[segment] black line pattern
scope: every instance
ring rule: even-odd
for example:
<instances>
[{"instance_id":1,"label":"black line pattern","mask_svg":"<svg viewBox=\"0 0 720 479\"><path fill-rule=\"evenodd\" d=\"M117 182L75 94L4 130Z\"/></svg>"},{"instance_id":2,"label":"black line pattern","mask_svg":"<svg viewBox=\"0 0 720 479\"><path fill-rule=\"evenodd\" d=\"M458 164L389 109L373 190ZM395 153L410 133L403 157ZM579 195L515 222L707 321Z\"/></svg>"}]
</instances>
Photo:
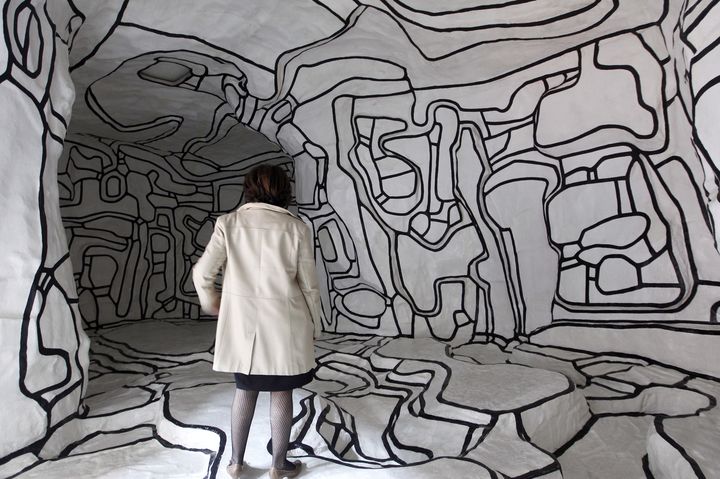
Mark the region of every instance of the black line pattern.
<instances>
[{"instance_id":1,"label":"black line pattern","mask_svg":"<svg viewBox=\"0 0 720 479\"><path fill-rule=\"evenodd\" d=\"M452 4L393 0L295 2L292 6L233 7L266 23L267 32L240 45L219 21L216 31L203 31L130 0L114 1L103 13L89 5L12 0L3 9L7 65L0 79L4 94L28 103L42 129L27 141L44 149L26 155L40 162L34 181L42 249L26 286L18 367L19 394L46 418L41 440L11 450L1 463L15 464L31 453L43 459L148 442L201 455L206 477L214 477L225 438L220 430L206 447L174 439L151 421L119 420L123 427L63 443L86 381L85 337L78 324L98 330L91 371L93 382L119 374L154 378L129 389L127 408L107 413L113 418L161 408L166 422L188 429L171 414L169 389L160 376L205 360L210 351L153 354L107 338L106 329L144 318L201 318L188 277L217 216L236 207L242 199L242 174L260 160L282 163L294 177L297 212L313 227L324 292L325 331L341 335L323 345L317 380L299 402L297 447L309 455L362 468L428 466L449 457L488 477L551 477L568 468L561 459L592 445L591 430L612 434L614 425L652 427L655 449L641 450L635 467L649 478L670 447L697 477L711 477L713 464L703 464L696 437L686 437L687 420L702 423L714 410L717 396L707 384L720 375L716 360L698 368L694 348L714 344L720 264L717 248L719 145L715 134L718 74L717 2L668 0L639 8L630 0L458 2ZM506 362L559 371L573 381L526 404L482 407L467 402L457 385L479 377L489 351ZM531 412L585 396L593 418L579 414L549 440ZM504 438L532 458L521 472L489 458ZM431 424L459 441L440 449L415 433ZM60 92L67 82L70 70L78 93L67 138L68 101ZM70 253L62 241L56 196L60 197ZM370 402L379 413L373 424L356 406ZM58 374L51 380L29 372L48 367ZM677 349L655 346L672 333ZM292 28L314 15L313 29ZM610 361L586 351L614 351ZM572 333L583 333L582 347L574 348ZM64 137L65 150L56 173L55 162ZM74 265L77 294L69 276Z\"/></svg>"},{"instance_id":2,"label":"black line pattern","mask_svg":"<svg viewBox=\"0 0 720 479\"><path fill-rule=\"evenodd\" d=\"M344 335L327 335L317 343L318 368L313 382L297 392L290 454L304 458L312 473L364 477L382 469L398 478L442 474L494 478L585 477L592 473L616 477L662 477L662 471L690 471L685 477L713 477L718 467L712 462L720 382L643 358L573 351L569 349L521 343L502 348L490 343L470 343L454 347L434 339ZM12 461L0 468L9 478L62 477L83 461L112 461L119 475L144 467L164 468L157 477L168 476L179 466L186 477L219 477L218 469L227 451L227 403L235 386L231 377L210 371L215 322L153 319L124 321L92 331L90 380L85 413L54 431L33 461ZM261 395L247 459L256 468L271 460L257 437L269 437L269 422L261 420L270 398Z\"/></svg>"},{"instance_id":3,"label":"black line pattern","mask_svg":"<svg viewBox=\"0 0 720 479\"><path fill-rule=\"evenodd\" d=\"M2 462L37 451L44 439L76 413L87 386L88 341L81 324L71 266L61 223L57 189L57 160L60 155L70 113L73 88L67 68L67 50L82 19L76 8L69 8L64 14L44 2L4 1L2 12L3 38L0 92L4 112L0 129L3 133L3 195L8 211L3 217L2 237L9 263L0 275L3 292L2 325L0 337L4 359L2 381L4 407L1 429L8 432L0 444Z\"/></svg>"}]
</instances>

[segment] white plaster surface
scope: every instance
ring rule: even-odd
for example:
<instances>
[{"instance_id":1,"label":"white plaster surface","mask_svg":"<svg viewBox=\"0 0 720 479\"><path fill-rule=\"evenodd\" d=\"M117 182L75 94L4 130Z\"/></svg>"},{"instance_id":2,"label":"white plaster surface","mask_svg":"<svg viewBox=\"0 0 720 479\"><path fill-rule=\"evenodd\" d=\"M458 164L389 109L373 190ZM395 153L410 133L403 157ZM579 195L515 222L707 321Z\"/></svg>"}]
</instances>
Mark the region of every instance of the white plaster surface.
<instances>
[{"instance_id":1,"label":"white plaster surface","mask_svg":"<svg viewBox=\"0 0 720 479\"><path fill-rule=\"evenodd\" d=\"M623 404L626 398L607 399L605 411L589 411L585 397L592 388L576 386L559 373L530 366L509 363L479 364L477 360L449 356L450 347L434 340L327 335L316 343L319 368L314 381L295 392L295 420L291 435L291 455L306 462L305 477L494 477L494 473L515 477L583 479L645 478L645 467L651 468L655 477L678 477L678 443L709 478L716 468L711 458L717 452L711 418L717 418L716 401L699 412L667 408L658 412L656 405L644 403L629 412ZM106 327L92 334L91 376L86 413L55 432L40 453L40 460L24 455L0 468L7 477L56 479L77 475L95 478L126 477L159 478L223 477L229 451L229 419L234 387L231 375L212 372L210 351L215 323L180 320L149 320ZM692 389L705 398L717 398L720 382L692 377L662 364L625 364L633 373L622 379L639 390L652 391L657 377L681 379L666 394L680 399ZM534 346L522 358L525 363L549 353L586 373L589 385L616 372L623 358ZM260 394L245 459L250 467L247 477L265 477L271 461L267 448L270 435L268 393ZM498 355L497 345L470 344L454 349L492 358ZM670 444L654 432L658 423L674 444ZM428 353L421 357L409 354L419 349ZM462 392L453 385L453 380L462 385ZM540 377L544 385L533 384Z\"/></svg>"},{"instance_id":2,"label":"white plaster surface","mask_svg":"<svg viewBox=\"0 0 720 479\"><path fill-rule=\"evenodd\" d=\"M4 4L2 24L6 40L0 54L4 74L0 78L0 170L0 200L4 205L0 230L5 261L0 271L0 389L4 409L0 416L0 430L5 431L0 440L0 458L5 459L25 447L46 437L48 430L76 412L87 381L87 338L81 326L72 271L67 254L67 242L61 222L57 184L57 164L75 93L68 69L68 50L62 39L55 35L54 25L64 26L69 17L53 16L64 9L45 11L45 1L19 2L11 1ZM71 34L69 24L65 34Z\"/></svg>"},{"instance_id":3,"label":"white plaster surface","mask_svg":"<svg viewBox=\"0 0 720 479\"><path fill-rule=\"evenodd\" d=\"M429 336L461 344L492 335L507 341L566 319L588 321L599 331L624 319L644 325L662 323L669 336L686 332L677 325L684 322L690 335L712 321L718 296L720 257L713 243L714 169L712 138L698 130L707 143L694 141L692 120L684 114L694 102L685 73L695 68L709 86L716 70L708 62L717 46L709 40L717 7L671 0L666 7L622 1L611 11L601 2L580 9L533 1L525 14L538 23L498 26L495 22L522 18L523 6L467 2L459 13L417 4L411 11L401 1L243 2L223 12L223 1L174 3L77 4L86 17L70 50L73 82L81 93L75 103L67 153L61 166L61 192L83 315L89 322L200 315L186 277L215 217L236 206L243 174L254 162L273 160L270 147L240 127L259 131L293 158L298 211L315 230L327 331L342 333ZM631 334L614 337L619 349L692 369L719 362L692 359L687 352L695 337L663 355L633 342ZM713 103L710 88L696 110L704 122ZM148 77L153 68L184 73L174 80ZM716 349L713 340L703 335L700 350ZM107 225L114 222L119 234L109 234ZM679 24L688 36L674 36ZM186 16L166 13L180 8ZM109 196L107 184L119 189Z\"/></svg>"},{"instance_id":4,"label":"white plaster surface","mask_svg":"<svg viewBox=\"0 0 720 479\"><path fill-rule=\"evenodd\" d=\"M7 411L0 415L0 429L17 431L0 441L0 467L24 467L36 454L43 460L23 474L46 475L96 456L124 471L135 443L168 450L211 477L223 450L221 429L187 427L172 420L175 395L197 390L214 398L217 382L204 368L212 352L211 336L148 319L201 317L188 274L212 229L213 219L242 202L242 175L257 162L276 162L295 176L297 212L314 230L327 332L340 335L319 348L320 358L334 361L296 401L308 410L298 422L314 426L303 434L325 474L435 474L457 467L458 474L560 477L560 463L551 454L578 434L594 445L592 414L604 439L637 424L604 419L658 415L646 462L651 470L672 475L662 457L681 468L714 472L704 449L715 404L704 382L692 387L685 379L697 373L720 378L717 317L720 294L720 256L717 249L718 103L718 3L709 1L487 2L464 0L451 10L443 3L363 0L142 1L8 0L4 7L0 86L0 198L7 204L0 227L6 264L0 273L0 384ZM87 341L80 324L90 329L132 320L149 329L144 334L123 323L96 336L91 386L87 389ZM637 443L616 467L635 475L641 449ZM591 457L571 462L592 476L601 462ZM69 421L84 395L88 410ZM683 454L674 437L698 455ZM490 339L504 348L476 346ZM684 415L701 423L686 429ZM127 474L158 474L144 467Z\"/></svg>"}]
</instances>

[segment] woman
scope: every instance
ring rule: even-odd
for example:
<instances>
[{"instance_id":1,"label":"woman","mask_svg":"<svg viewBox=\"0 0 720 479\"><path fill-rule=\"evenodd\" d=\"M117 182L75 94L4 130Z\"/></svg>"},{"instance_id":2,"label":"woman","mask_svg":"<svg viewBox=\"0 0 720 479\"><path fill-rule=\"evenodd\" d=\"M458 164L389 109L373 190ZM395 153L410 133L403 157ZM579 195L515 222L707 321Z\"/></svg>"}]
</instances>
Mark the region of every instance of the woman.
<instances>
[{"instance_id":1,"label":"woman","mask_svg":"<svg viewBox=\"0 0 720 479\"><path fill-rule=\"evenodd\" d=\"M286 457L293 415L292 390L311 381L315 364L313 339L321 330L320 306L311 233L302 221L286 210L290 200L290 180L279 166L260 165L252 169L245 178L245 204L235 211L218 218L211 238L202 256L193 269L193 279L203 311L218 315L213 370L235 373L236 390L231 413L232 457L227 470L230 477L240 477L245 449L259 391L271 391L271 426L273 465L270 471L270 478L293 477L299 474L302 464L298 461L291 463ZM223 272L222 294L218 294L214 286L217 274L222 266Z\"/></svg>"}]
</instances>

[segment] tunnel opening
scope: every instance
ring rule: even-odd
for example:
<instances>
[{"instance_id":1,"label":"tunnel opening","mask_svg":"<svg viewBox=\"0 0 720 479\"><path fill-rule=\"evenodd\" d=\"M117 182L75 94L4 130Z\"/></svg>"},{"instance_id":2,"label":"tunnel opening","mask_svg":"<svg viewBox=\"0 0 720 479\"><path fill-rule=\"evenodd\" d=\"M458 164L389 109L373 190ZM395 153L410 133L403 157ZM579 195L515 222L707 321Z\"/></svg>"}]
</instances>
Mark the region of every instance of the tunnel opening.
<instances>
[{"instance_id":1,"label":"tunnel opening","mask_svg":"<svg viewBox=\"0 0 720 479\"><path fill-rule=\"evenodd\" d=\"M60 205L78 290L79 306L86 328L95 328L121 321L158 318L209 318L201 314L191 279L191 268L202 252L212 232L215 218L238 208L243 201L243 175L260 162L280 165L294 178L293 160L278 147L260 134L237 124L222 136L191 152L183 152L180 144L177 151L158 150L151 142L142 143L98 137L71 131L65 141L66 146L59 165ZM202 136L209 125L197 133Z\"/></svg>"},{"instance_id":2,"label":"tunnel opening","mask_svg":"<svg viewBox=\"0 0 720 479\"><path fill-rule=\"evenodd\" d=\"M211 56L191 51L148 51L113 64L112 70L98 76L91 63L71 72L78 92L58 169L60 205L78 290L79 306L86 327L95 328L118 321L160 318L203 318L191 280L191 270L213 231L214 219L239 207L243 200L243 175L254 166L263 163L282 165L294 182L294 161L279 145L241 123L226 96L233 95L237 103L248 81L236 67Z\"/></svg>"}]
</instances>

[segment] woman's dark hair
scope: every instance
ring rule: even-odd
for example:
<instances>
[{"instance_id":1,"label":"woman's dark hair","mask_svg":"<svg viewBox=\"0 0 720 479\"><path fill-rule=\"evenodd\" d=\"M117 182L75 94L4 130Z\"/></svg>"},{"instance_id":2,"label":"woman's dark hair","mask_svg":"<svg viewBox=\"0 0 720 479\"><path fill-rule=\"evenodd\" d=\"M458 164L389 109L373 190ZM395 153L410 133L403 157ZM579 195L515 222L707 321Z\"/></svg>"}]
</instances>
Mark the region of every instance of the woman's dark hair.
<instances>
[{"instance_id":1,"label":"woman's dark hair","mask_svg":"<svg viewBox=\"0 0 720 479\"><path fill-rule=\"evenodd\" d=\"M291 187L289 178L283 169L276 165L258 165L250 170L245 177L244 184L244 193L246 202L262 202L285 208L289 205L291 198Z\"/></svg>"}]
</instances>

